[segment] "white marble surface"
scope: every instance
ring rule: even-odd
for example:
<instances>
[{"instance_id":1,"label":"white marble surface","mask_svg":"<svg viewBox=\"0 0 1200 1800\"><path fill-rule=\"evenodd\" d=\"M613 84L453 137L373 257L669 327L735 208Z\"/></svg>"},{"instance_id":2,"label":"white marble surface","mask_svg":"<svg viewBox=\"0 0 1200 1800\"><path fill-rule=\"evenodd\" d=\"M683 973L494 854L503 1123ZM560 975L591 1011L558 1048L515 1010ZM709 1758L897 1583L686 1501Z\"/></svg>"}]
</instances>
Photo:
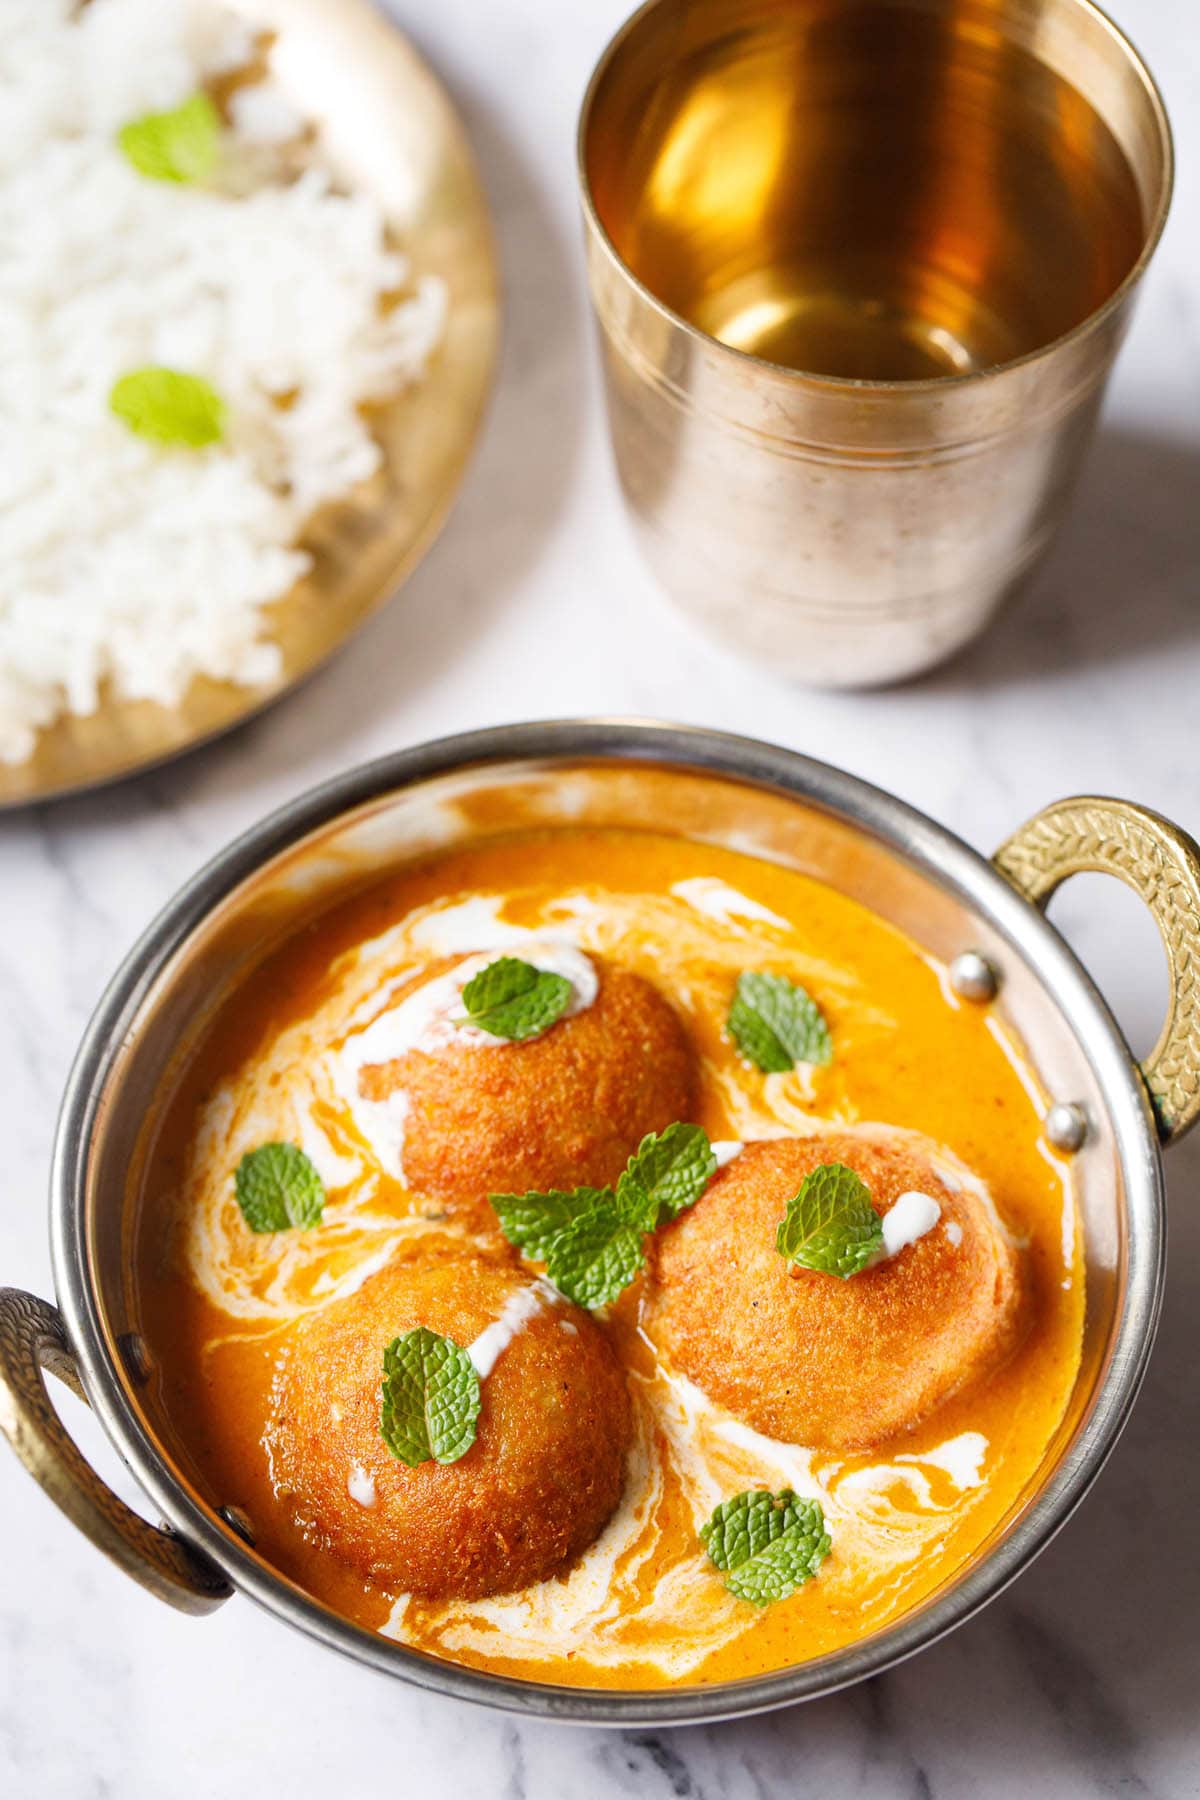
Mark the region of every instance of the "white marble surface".
<instances>
[{"instance_id":1,"label":"white marble surface","mask_svg":"<svg viewBox=\"0 0 1200 1800\"><path fill-rule=\"evenodd\" d=\"M502 380L481 450L447 531L397 603L305 691L215 749L104 795L0 820L0 1279L49 1292L44 1196L57 1101L74 1046L105 979L140 928L196 865L264 811L352 761L441 732L524 716L638 711L758 733L835 761L896 790L986 849L1049 797L1085 789L1131 794L1200 828L1200 303L1200 47L1191 0L1116 0L1160 76L1177 126L1182 169L1173 220L1150 279L1071 523L1028 597L968 655L922 683L869 697L808 694L724 660L671 615L637 562L616 505L583 301L572 179L572 123L587 72L625 0L392 2L459 95L477 142L498 221L510 308ZM1173 1243L1160 1346L1133 1422L1090 1498L1035 1569L979 1619L901 1670L826 1702L721 1729L622 1734L521 1725L414 1693L331 1658L237 1600L203 1623L181 1619L132 1588L70 1529L5 1451L0 1458L0 1795L130 1800L285 1791L292 1800L440 1794L562 1800L761 1800L765 1796L1193 1795L1200 1793L1200 1568L1196 1285L1200 1278L1200 1134L1170 1157ZM1157 1028L1163 987L1150 927L1097 879L1075 884L1059 914L1143 1047ZM114 1460L75 1408L70 1418L106 1470Z\"/></svg>"}]
</instances>

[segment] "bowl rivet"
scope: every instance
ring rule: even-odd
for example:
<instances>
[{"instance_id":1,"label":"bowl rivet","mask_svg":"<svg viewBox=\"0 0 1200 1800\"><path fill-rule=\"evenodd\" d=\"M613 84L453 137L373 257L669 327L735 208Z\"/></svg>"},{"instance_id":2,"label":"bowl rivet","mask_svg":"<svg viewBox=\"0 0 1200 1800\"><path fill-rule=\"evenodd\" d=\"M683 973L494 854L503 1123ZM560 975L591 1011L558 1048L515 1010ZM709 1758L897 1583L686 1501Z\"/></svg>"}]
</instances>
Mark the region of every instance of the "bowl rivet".
<instances>
[{"instance_id":1,"label":"bowl rivet","mask_svg":"<svg viewBox=\"0 0 1200 1800\"><path fill-rule=\"evenodd\" d=\"M954 959L950 966L950 981L954 992L964 999L976 1002L986 1002L995 998L999 985L999 977L993 965L981 954L975 951L965 951Z\"/></svg>"},{"instance_id":2,"label":"bowl rivet","mask_svg":"<svg viewBox=\"0 0 1200 1800\"><path fill-rule=\"evenodd\" d=\"M248 1544L253 1547L256 1543L256 1534L252 1523L247 1513L241 1508L231 1505L224 1505L219 1510L219 1516Z\"/></svg>"},{"instance_id":3,"label":"bowl rivet","mask_svg":"<svg viewBox=\"0 0 1200 1800\"><path fill-rule=\"evenodd\" d=\"M153 1367L147 1345L140 1333L132 1331L121 1335L118 1341L118 1348L128 1374L139 1385L144 1385L150 1378Z\"/></svg>"},{"instance_id":4,"label":"bowl rivet","mask_svg":"<svg viewBox=\"0 0 1200 1800\"><path fill-rule=\"evenodd\" d=\"M1046 1138L1057 1149L1067 1152L1076 1152L1081 1148L1087 1137L1088 1127L1086 1113L1080 1105L1073 1103L1056 1103L1048 1110L1044 1126Z\"/></svg>"}]
</instances>

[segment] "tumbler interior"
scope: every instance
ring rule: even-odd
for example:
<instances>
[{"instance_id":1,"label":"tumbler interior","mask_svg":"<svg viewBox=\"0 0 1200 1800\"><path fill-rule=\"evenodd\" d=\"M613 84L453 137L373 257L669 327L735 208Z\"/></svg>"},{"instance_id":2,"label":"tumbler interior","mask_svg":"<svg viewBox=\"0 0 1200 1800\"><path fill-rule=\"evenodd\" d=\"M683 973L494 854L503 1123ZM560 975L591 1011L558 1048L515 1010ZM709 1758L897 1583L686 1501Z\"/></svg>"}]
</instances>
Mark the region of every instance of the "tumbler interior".
<instances>
[{"instance_id":1,"label":"tumbler interior","mask_svg":"<svg viewBox=\"0 0 1200 1800\"><path fill-rule=\"evenodd\" d=\"M599 218L619 256L658 300L703 332L734 348L802 371L848 379L898 381L960 375L1002 364L1046 346L1078 326L1121 286L1156 233L1169 186L1170 148L1165 116L1151 81L1126 42L1085 0L658 0L635 17L601 67L586 113L582 137L583 173Z\"/></svg>"}]
</instances>

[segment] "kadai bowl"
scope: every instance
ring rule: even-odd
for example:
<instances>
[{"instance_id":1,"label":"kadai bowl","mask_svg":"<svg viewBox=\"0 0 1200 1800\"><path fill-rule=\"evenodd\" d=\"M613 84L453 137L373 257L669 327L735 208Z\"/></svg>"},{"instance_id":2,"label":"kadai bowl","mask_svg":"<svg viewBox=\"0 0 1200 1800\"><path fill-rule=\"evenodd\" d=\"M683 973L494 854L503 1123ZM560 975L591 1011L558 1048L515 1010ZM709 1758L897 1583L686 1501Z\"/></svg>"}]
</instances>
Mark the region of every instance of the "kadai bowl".
<instances>
[{"instance_id":1,"label":"kadai bowl","mask_svg":"<svg viewBox=\"0 0 1200 1800\"><path fill-rule=\"evenodd\" d=\"M50 1198L58 1309L12 1290L0 1297L3 1422L19 1453L67 1514L144 1586L186 1611L207 1611L238 1589L330 1646L413 1683L528 1714L618 1723L716 1719L814 1696L881 1670L966 1619L1030 1561L1085 1493L1127 1417L1153 1340L1163 1269L1162 1147L1200 1111L1200 1030L1187 968L1200 943L1200 856L1188 837L1144 808L1089 797L1051 805L988 861L902 803L826 766L746 740L655 725L568 722L496 729L410 750L336 780L265 821L194 879L129 956L88 1030L63 1106ZM1093 985L1039 908L1061 879L1091 867L1135 885L1159 919L1174 971L1171 1010L1158 1050L1139 1069ZM84 1464L49 1405L44 1369L82 1391L166 1524L158 1530L126 1509Z\"/></svg>"}]
</instances>

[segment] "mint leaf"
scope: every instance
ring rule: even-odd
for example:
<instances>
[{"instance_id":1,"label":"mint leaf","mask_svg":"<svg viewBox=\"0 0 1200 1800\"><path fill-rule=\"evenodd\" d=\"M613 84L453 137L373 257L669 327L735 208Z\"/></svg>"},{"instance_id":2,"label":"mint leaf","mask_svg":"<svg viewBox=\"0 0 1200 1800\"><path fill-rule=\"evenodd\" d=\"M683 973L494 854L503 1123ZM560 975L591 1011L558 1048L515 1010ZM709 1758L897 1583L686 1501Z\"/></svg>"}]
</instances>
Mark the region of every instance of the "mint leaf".
<instances>
[{"instance_id":1,"label":"mint leaf","mask_svg":"<svg viewBox=\"0 0 1200 1800\"><path fill-rule=\"evenodd\" d=\"M215 389L204 378L164 367L148 366L119 377L108 395L110 408L135 434L164 445L198 448L220 441L224 433L225 405Z\"/></svg>"},{"instance_id":2,"label":"mint leaf","mask_svg":"<svg viewBox=\"0 0 1200 1800\"><path fill-rule=\"evenodd\" d=\"M293 1228L304 1229L315 1227L320 1222L326 1196L323 1182L313 1163L300 1148L288 1142L271 1142L243 1155L235 1174L235 1195L246 1224L254 1233L269 1233Z\"/></svg>"},{"instance_id":3,"label":"mint leaf","mask_svg":"<svg viewBox=\"0 0 1200 1800\"><path fill-rule=\"evenodd\" d=\"M616 1298L644 1266L644 1225L640 1219L631 1222L624 1214L617 1196L608 1191L603 1197L603 1204L581 1215L554 1239L546 1255L548 1277L567 1298L586 1308L602 1307Z\"/></svg>"},{"instance_id":4,"label":"mint leaf","mask_svg":"<svg viewBox=\"0 0 1200 1800\"><path fill-rule=\"evenodd\" d=\"M507 1238L530 1257L545 1262L548 1277L565 1296L585 1308L608 1304L627 1286L644 1264L645 1196L638 1190L631 1209L619 1191L582 1188L572 1191L489 1196Z\"/></svg>"},{"instance_id":5,"label":"mint leaf","mask_svg":"<svg viewBox=\"0 0 1200 1800\"><path fill-rule=\"evenodd\" d=\"M138 172L152 179L177 183L191 183L210 174L216 162L221 118L207 93L198 92L172 110L144 115L127 123L118 134L117 142L125 157Z\"/></svg>"},{"instance_id":6,"label":"mint leaf","mask_svg":"<svg viewBox=\"0 0 1200 1800\"><path fill-rule=\"evenodd\" d=\"M392 1455L412 1468L430 1459L446 1465L458 1461L474 1443L481 1400L479 1376L467 1352L451 1339L421 1325L394 1339L384 1351L380 1433Z\"/></svg>"},{"instance_id":7,"label":"mint leaf","mask_svg":"<svg viewBox=\"0 0 1200 1800\"><path fill-rule=\"evenodd\" d=\"M468 1013L459 1023L469 1023L494 1036L517 1041L540 1035L559 1019L570 1004L573 986L565 976L544 970L518 958L503 957L485 967L463 987L462 997Z\"/></svg>"},{"instance_id":8,"label":"mint leaf","mask_svg":"<svg viewBox=\"0 0 1200 1800\"><path fill-rule=\"evenodd\" d=\"M556 1237L569 1228L583 1214L596 1211L614 1198L609 1190L581 1188L570 1191L529 1192L523 1195L493 1194L488 1197L499 1218L502 1230L509 1241L535 1260L547 1260L550 1247Z\"/></svg>"},{"instance_id":9,"label":"mint leaf","mask_svg":"<svg viewBox=\"0 0 1200 1800\"><path fill-rule=\"evenodd\" d=\"M743 1055L767 1074L790 1071L797 1062L824 1065L832 1060L832 1044L828 1028L818 1005L802 987L778 975L744 971L739 977L734 998L727 1017L727 1030Z\"/></svg>"},{"instance_id":10,"label":"mint leaf","mask_svg":"<svg viewBox=\"0 0 1200 1800\"><path fill-rule=\"evenodd\" d=\"M725 1587L737 1596L759 1607L786 1597L814 1575L832 1546L819 1502L800 1498L789 1488L776 1494L766 1490L746 1490L718 1506L700 1534L713 1564L727 1576Z\"/></svg>"},{"instance_id":11,"label":"mint leaf","mask_svg":"<svg viewBox=\"0 0 1200 1800\"><path fill-rule=\"evenodd\" d=\"M644 1265L644 1235L694 1203L716 1170L716 1160L706 1135L699 1126L675 1122L661 1134L647 1134L620 1177L615 1190L586 1188L488 1196L507 1239L531 1258L545 1262L548 1277L565 1296L586 1308L604 1305L616 1298Z\"/></svg>"},{"instance_id":12,"label":"mint leaf","mask_svg":"<svg viewBox=\"0 0 1200 1800\"><path fill-rule=\"evenodd\" d=\"M698 1199L716 1171L717 1163L706 1133L699 1126L679 1122L667 1127L663 1133L646 1135L619 1180L617 1190L627 1217L642 1216L649 1231L676 1217Z\"/></svg>"},{"instance_id":13,"label":"mint leaf","mask_svg":"<svg viewBox=\"0 0 1200 1800\"><path fill-rule=\"evenodd\" d=\"M854 1171L839 1163L821 1164L806 1176L796 1194L789 1200L787 1211L777 1230L776 1247L780 1254L803 1267L846 1279L862 1271L883 1244L882 1224L871 1202L869 1190Z\"/></svg>"}]
</instances>

